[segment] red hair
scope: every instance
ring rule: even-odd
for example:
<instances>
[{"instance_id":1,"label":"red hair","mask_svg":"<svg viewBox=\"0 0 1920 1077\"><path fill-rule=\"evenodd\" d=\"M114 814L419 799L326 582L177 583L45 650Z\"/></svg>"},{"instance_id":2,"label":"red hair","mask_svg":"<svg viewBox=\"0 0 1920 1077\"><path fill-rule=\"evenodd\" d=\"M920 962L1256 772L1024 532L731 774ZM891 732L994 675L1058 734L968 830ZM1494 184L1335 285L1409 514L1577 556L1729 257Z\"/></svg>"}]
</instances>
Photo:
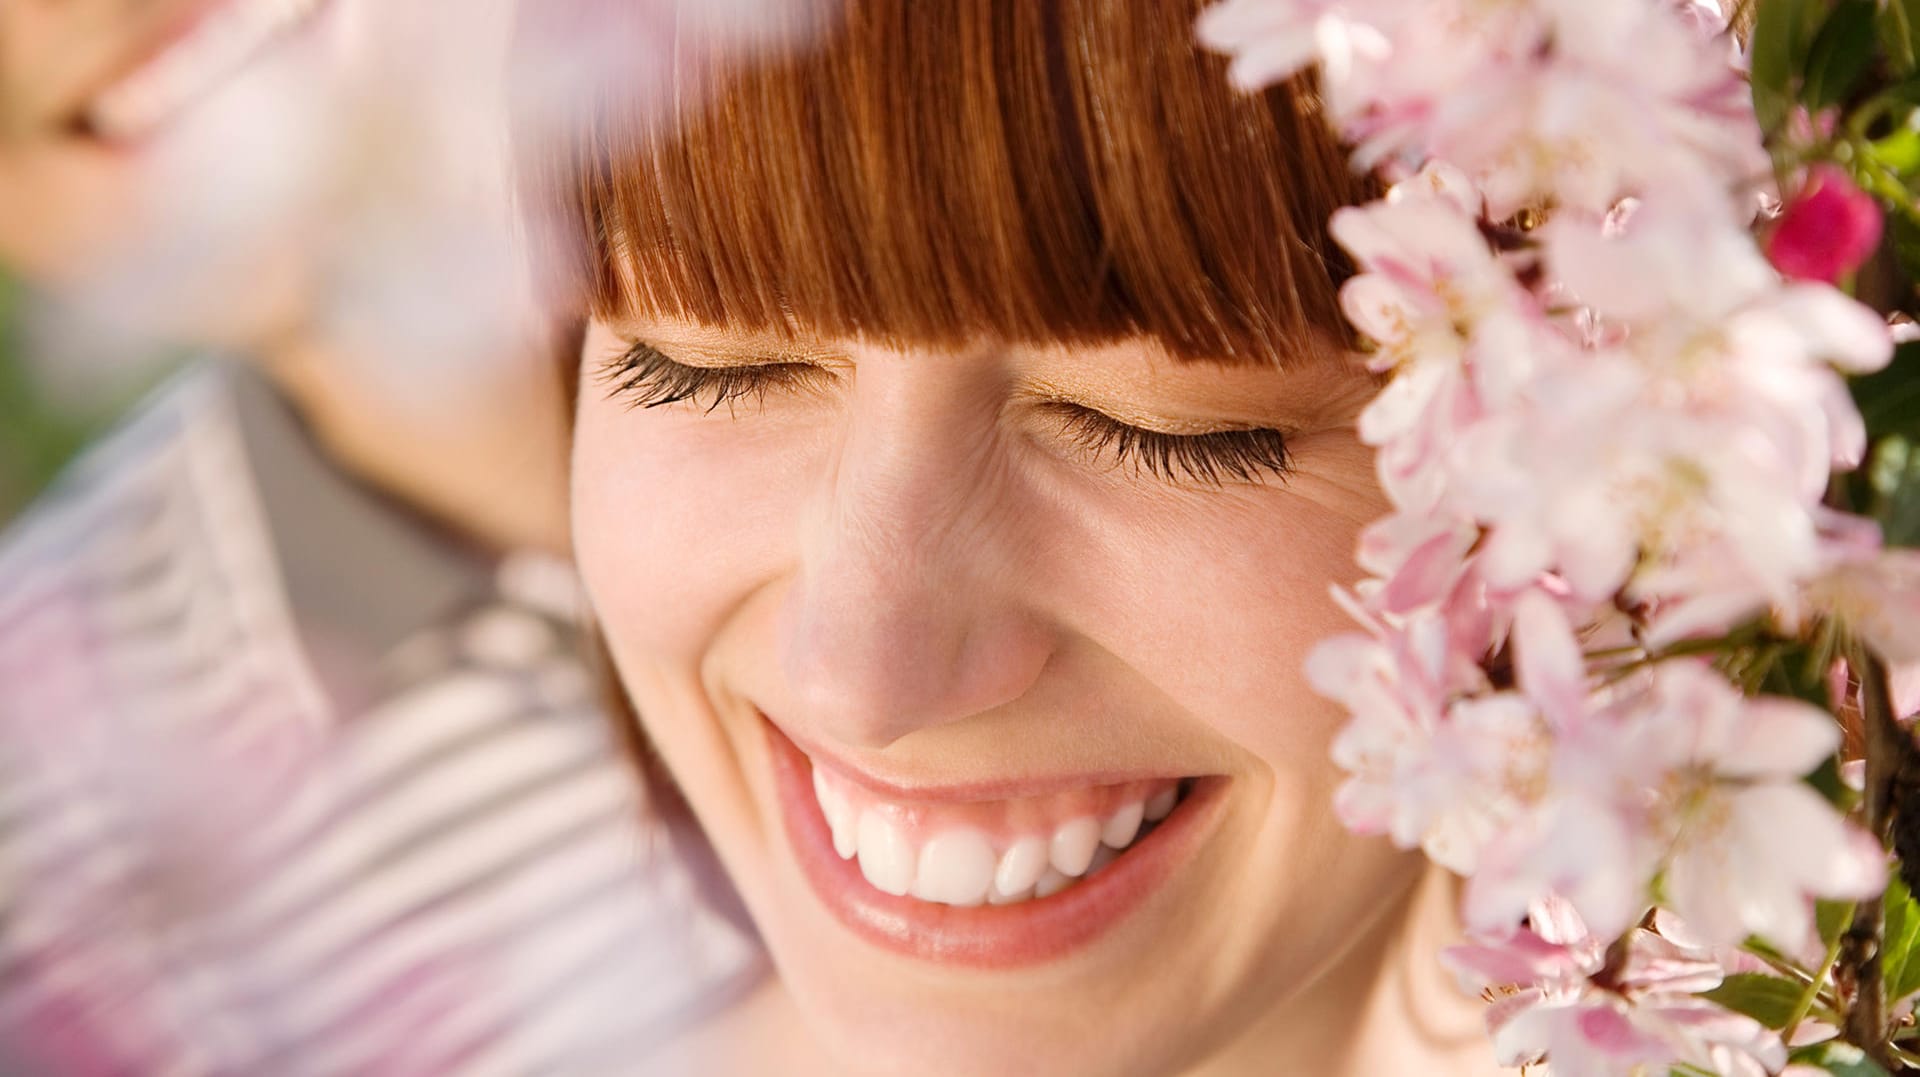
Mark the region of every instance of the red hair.
<instances>
[{"instance_id":1,"label":"red hair","mask_svg":"<svg viewBox=\"0 0 1920 1077\"><path fill-rule=\"evenodd\" d=\"M1092 343L1145 333L1179 355L1286 361L1312 333L1343 335L1334 292L1349 268L1324 231L1333 209L1377 195L1373 182L1354 175L1304 82L1245 96L1228 86L1224 59L1198 49L1191 28L1200 0L1014 0L935 4L866 0L847 4L818 49L731 68L685 62L674 88L701 105L666 118L610 93L579 117L557 160L538 174L537 196L574 238L545 268L601 316L669 317L773 333L809 332L935 347L980 337Z\"/></svg>"}]
</instances>

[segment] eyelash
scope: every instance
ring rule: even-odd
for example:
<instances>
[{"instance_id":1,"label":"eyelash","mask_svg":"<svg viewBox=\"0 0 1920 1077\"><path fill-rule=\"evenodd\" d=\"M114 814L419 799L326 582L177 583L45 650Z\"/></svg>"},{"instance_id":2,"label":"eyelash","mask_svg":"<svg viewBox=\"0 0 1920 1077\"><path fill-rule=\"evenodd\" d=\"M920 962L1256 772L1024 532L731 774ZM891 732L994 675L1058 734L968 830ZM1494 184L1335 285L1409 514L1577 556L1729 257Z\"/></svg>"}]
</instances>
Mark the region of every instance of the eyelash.
<instances>
[{"instance_id":1,"label":"eyelash","mask_svg":"<svg viewBox=\"0 0 1920 1077\"><path fill-rule=\"evenodd\" d=\"M1191 435L1173 435L1132 426L1097 411L1072 404L1057 405L1073 442L1096 455L1110 454L1117 466L1131 465L1166 481L1189 481L1209 486L1222 486L1228 479L1249 484L1270 477L1285 479L1294 468L1282 433L1271 429L1224 430Z\"/></svg>"},{"instance_id":2,"label":"eyelash","mask_svg":"<svg viewBox=\"0 0 1920 1077\"><path fill-rule=\"evenodd\" d=\"M1168 482L1187 481L1210 486L1221 486L1227 481L1256 482L1269 477L1284 479L1294 470L1282 432L1270 429L1224 430L1191 435L1165 434L1124 423L1096 410L1065 401L1046 405L1060 416L1072 442L1094 455L1110 455L1116 467L1129 465ZM707 414L746 398L759 405L769 390L815 388L824 372L807 362L731 367L702 367L679 363L648 344L636 341L626 352L608 362L600 377L611 398L623 398L633 407L649 409L683 402L704 403Z\"/></svg>"},{"instance_id":3,"label":"eyelash","mask_svg":"<svg viewBox=\"0 0 1920 1077\"><path fill-rule=\"evenodd\" d=\"M824 372L807 363L787 363L732 367L700 367L676 362L650 345L636 341L626 352L608 363L601 376L611 398L623 398L633 407L648 409L689 401L699 405L703 396L711 396L704 409L708 414L726 404L731 415L733 403L750 396L755 404L762 403L768 390L797 388L816 384Z\"/></svg>"}]
</instances>

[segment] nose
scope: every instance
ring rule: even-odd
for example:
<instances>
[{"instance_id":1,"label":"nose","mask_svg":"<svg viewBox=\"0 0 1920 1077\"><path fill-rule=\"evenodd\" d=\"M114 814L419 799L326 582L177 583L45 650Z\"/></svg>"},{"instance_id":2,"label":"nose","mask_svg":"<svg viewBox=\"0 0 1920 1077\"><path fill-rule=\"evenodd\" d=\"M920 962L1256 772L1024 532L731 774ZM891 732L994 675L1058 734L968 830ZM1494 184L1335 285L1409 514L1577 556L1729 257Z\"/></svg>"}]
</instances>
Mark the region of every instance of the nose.
<instances>
[{"instance_id":1,"label":"nose","mask_svg":"<svg viewBox=\"0 0 1920 1077\"><path fill-rule=\"evenodd\" d=\"M997 445L993 414L983 415L934 384L874 392L875 400L855 400L847 413L838 450L804 514L797 572L781 606L780 645L789 703L812 733L850 747L878 750L915 731L980 714L1022 696L1037 678L1052 649L1050 634L1028 603L1019 494Z\"/></svg>"}]
</instances>

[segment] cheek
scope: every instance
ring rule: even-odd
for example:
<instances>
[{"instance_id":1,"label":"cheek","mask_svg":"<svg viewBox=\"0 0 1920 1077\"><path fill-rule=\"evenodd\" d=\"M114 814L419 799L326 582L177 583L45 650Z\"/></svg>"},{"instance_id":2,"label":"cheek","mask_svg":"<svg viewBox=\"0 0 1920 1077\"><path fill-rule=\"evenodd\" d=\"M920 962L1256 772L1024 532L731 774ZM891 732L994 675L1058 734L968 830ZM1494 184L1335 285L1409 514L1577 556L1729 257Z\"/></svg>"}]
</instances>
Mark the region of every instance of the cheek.
<instances>
[{"instance_id":1,"label":"cheek","mask_svg":"<svg viewBox=\"0 0 1920 1077\"><path fill-rule=\"evenodd\" d=\"M610 642L625 661L696 661L736 607L791 560L785 537L794 535L802 490L793 480L796 450L769 438L729 436L727 425L677 413L632 411L621 403L584 394L575 431L572 507L576 554L582 576ZM582 386L585 394L593 394L591 379Z\"/></svg>"},{"instance_id":2,"label":"cheek","mask_svg":"<svg viewBox=\"0 0 1920 1077\"><path fill-rule=\"evenodd\" d=\"M1099 537L1104 574L1084 578L1082 594L1062 600L1093 612L1084 629L1210 729L1266 762L1277 773L1327 777L1327 748L1344 712L1311 689L1303 672L1306 658L1316 644L1332 635L1358 629L1331 597L1330 586L1357 579L1354 552L1359 530L1384 509L1372 478L1370 453L1351 440L1302 459L1302 472L1282 487L1244 494L1223 492L1198 509L1171 506L1143 511L1137 503Z\"/></svg>"}]
</instances>

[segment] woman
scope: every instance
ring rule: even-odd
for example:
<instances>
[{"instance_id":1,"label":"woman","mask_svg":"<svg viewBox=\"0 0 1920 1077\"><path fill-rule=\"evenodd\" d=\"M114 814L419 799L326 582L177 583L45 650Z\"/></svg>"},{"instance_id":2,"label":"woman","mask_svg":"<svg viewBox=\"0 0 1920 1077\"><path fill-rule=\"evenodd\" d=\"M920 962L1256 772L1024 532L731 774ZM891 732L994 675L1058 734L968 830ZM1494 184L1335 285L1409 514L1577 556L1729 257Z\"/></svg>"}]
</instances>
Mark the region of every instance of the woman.
<instances>
[{"instance_id":1,"label":"woman","mask_svg":"<svg viewBox=\"0 0 1920 1077\"><path fill-rule=\"evenodd\" d=\"M817 53L747 70L682 75L715 95L671 132L626 121L616 98L580 129L558 201L586 238L572 265L594 313L579 370L572 495L576 553L612 659L635 712L770 951L778 977L689 1037L671 1061L708 1069L976 1073L1466 1073L1492 1070L1476 1011L1431 966L1450 892L1420 861L1346 834L1331 814L1333 709L1301 676L1305 650L1344 624L1328 588L1348 578L1357 530L1382 510L1371 459L1351 423L1377 385L1351 358L1334 299L1343 268L1322 227L1334 207L1369 196L1299 88L1243 99L1192 42L1193 4L855 4Z\"/></svg>"}]
</instances>

